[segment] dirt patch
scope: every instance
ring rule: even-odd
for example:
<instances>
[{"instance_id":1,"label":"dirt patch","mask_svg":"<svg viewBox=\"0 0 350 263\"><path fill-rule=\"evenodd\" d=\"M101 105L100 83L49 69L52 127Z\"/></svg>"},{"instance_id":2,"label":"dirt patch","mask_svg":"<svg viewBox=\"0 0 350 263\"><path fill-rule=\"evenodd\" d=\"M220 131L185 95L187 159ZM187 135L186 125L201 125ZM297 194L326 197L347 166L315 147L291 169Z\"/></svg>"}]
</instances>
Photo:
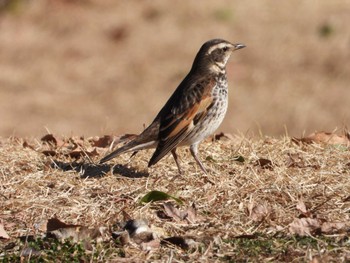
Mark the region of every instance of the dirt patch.
<instances>
[{"instance_id":1,"label":"dirt patch","mask_svg":"<svg viewBox=\"0 0 350 263\"><path fill-rule=\"evenodd\" d=\"M350 117L348 109L350 60L348 20L349 6L343 1L320 2L300 1L297 6L293 2L257 1L200 1L171 3L162 1L143 2L137 1L64 1L60 0L42 1L29 1L18 0L9 2L17 3L2 8L0 15L0 135L39 136L47 129L57 134L81 134L88 136L99 134L138 132L150 122L189 70L195 55L202 43L209 39L219 37L246 44L247 48L233 56L228 66L228 74L230 89L230 104L228 114L221 129L227 131L238 131L279 135L285 133L285 126L291 136L299 136L303 131L328 130L348 124Z\"/></svg>"},{"instance_id":2,"label":"dirt patch","mask_svg":"<svg viewBox=\"0 0 350 263\"><path fill-rule=\"evenodd\" d=\"M349 261L349 232L350 186L349 166L350 158L348 146L323 143L319 144L295 142L290 138L276 139L268 137L254 140L246 137L231 136L230 139L204 142L200 148L200 155L210 173L205 177L186 149L180 149L179 154L184 172L181 177L172 158L167 156L151 169L147 169L147 162L152 154L149 150L140 152L130 160L127 153L104 165L96 165L97 161L107 152L108 148L95 147L95 155L82 154L73 158L67 153L78 150L59 143L67 141L88 153L92 146L91 140L75 137L71 139L56 137L47 141L15 139L1 140L0 153L1 174L0 179L0 257L14 261L30 257L50 261L55 258L59 261L76 260L88 262L92 259L103 262L123 259L128 262L138 259L153 261L179 260L183 261L214 260L291 261L307 261L312 260ZM55 151L55 157L44 153L48 146Z\"/></svg>"}]
</instances>

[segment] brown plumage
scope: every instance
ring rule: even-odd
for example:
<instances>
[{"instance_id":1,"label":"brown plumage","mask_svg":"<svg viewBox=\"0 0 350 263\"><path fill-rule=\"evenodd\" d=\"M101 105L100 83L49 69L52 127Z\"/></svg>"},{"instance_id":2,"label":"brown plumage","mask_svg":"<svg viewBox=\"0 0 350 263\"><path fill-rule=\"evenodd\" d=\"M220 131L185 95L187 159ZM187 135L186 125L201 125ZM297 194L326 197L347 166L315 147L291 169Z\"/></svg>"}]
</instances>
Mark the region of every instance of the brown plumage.
<instances>
[{"instance_id":1,"label":"brown plumage","mask_svg":"<svg viewBox=\"0 0 350 263\"><path fill-rule=\"evenodd\" d=\"M172 153L180 173L181 171L176 152L176 148L180 146L190 145L190 152L204 173L208 173L197 156L199 142L214 133L222 121L226 113L228 101L228 91L226 75L226 64L232 52L245 47L243 44L231 44L230 42L220 39L214 39L204 43L197 54L190 71L149 126L143 132L130 142L101 159L99 163L103 163L125 152L133 152L150 148L156 148L154 153L149 162L148 166L152 166L170 152Z\"/></svg>"}]
</instances>

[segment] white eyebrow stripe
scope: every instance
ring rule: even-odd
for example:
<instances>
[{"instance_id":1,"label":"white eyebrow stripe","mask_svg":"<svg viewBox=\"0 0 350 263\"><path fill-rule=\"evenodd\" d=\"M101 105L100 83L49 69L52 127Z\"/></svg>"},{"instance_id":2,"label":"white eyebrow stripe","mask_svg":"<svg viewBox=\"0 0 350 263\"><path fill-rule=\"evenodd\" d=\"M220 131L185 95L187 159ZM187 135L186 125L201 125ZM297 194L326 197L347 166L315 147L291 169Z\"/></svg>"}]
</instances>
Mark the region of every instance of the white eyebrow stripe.
<instances>
[{"instance_id":1,"label":"white eyebrow stripe","mask_svg":"<svg viewBox=\"0 0 350 263\"><path fill-rule=\"evenodd\" d=\"M228 43L220 43L211 47L210 48L208 51L208 54L211 54L214 50L220 48L218 49L223 48L228 45L226 44Z\"/></svg>"}]
</instances>

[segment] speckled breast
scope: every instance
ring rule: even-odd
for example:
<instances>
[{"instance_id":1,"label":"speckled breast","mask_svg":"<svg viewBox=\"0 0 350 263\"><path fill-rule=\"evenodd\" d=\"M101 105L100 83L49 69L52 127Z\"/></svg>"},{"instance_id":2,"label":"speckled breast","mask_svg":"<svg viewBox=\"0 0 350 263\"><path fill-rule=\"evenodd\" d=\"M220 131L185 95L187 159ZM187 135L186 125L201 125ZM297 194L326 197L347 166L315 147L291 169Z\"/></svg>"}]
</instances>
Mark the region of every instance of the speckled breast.
<instances>
[{"instance_id":1,"label":"speckled breast","mask_svg":"<svg viewBox=\"0 0 350 263\"><path fill-rule=\"evenodd\" d=\"M198 143L214 133L220 125L225 117L228 105L228 87L227 80L225 75L220 75L217 79L217 85L213 88L212 92L213 100L213 104L208 111L207 115L199 122L195 126L192 132L188 135L186 139L184 140L185 144L193 144Z\"/></svg>"}]
</instances>

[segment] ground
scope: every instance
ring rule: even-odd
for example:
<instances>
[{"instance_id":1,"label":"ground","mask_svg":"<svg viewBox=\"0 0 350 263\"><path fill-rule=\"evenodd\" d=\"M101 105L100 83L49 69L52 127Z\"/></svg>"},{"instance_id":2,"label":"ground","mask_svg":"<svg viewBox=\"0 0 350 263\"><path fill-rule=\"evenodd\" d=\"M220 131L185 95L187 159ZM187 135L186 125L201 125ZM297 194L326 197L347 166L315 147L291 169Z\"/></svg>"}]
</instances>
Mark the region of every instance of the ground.
<instances>
[{"instance_id":1,"label":"ground","mask_svg":"<svg viewBox=\"0 0 350 263\"><path fill-rule=\"evenodd\" d=\"M278 136L286 134L297 136L323 130L331 131L349 124L350 117L348 107L350 73L349 22L349 4L344 0L324 1L300 1L296 4L291 1L239 1L235 0L201 1L153 1L75 0L52 0L46 1L4 0L13 4L3 6L0 15L0 136L40 136L48 129L53 133L63 135L78 134L86 136L109 134L137 133L142 130L144 124L148 125L189 70L195 55L202 43L212 38L220 37L236 43L244 43L247 47L234 54L228 65L230 96L229 110L221 129L226 132L259 133Z\"/></svg>"},{"instance_id":2,"label":"ground","mask_svg":"<svg viewBox=\"0 0 350 263\"><path fill-rule=\"evenodd\" d=\"M316 141L316 137L300 140L285 137L279 140L270 137L250 138L222 134L214 140L208 140L201 145L200 154L210 174L204 175L186 149L180 149L179 154L184 172L181 176L171 156L165 158L148 170L146 166L152 152L143 150L131 159L127 153L104 165L96 165L98 159L108 152L109 138L61 138L49 135L39 139L28 140L13 138L1 141L0 163L1 169L0 236L7 238L0 240L0 258L7 262L23 260L64 262L69 261L92 262L135 262L142 261L157 262L220 261L243 262L348 262L350 258L349 222L350 200L350 165L349 142L346 137L333 137L338 140ZM141 225L145 234L135 234L132 224ZM116 137L116 143L122 138Z\"/></svg>"},{"instance_id":3,"label":"ground","mask_svg":"<svg viewBox=\"0 0 350 263\"><path fill-rule=\"evenodd\" d=\"M166 262L213 262L217 261L246 262L350 262L349 220L350 202L350 163L348 126L350 118L348 104L350 93L349 4L343 0L323 1L240 1L236 0L196 1L35 0L3 0L0 4L0 259L6 262ZM204 175L185 148L179 151L184 174L180 176L172 157L166 157L148 170L147 164L152 152L143 150L131 159L129 154L123 155L103 165L97 165L98 160L114 147L131 137L120 134L140 132L150 122L189 70L198 49L207 40L218 37L245 44L246 48L234 53L227 66L230 100L228 114L219 130L226 132L200 144L200 155L209 173ZM333 131L338 134L320 132L304 137L315 130Z\"/></svg>"}]
</instances>

